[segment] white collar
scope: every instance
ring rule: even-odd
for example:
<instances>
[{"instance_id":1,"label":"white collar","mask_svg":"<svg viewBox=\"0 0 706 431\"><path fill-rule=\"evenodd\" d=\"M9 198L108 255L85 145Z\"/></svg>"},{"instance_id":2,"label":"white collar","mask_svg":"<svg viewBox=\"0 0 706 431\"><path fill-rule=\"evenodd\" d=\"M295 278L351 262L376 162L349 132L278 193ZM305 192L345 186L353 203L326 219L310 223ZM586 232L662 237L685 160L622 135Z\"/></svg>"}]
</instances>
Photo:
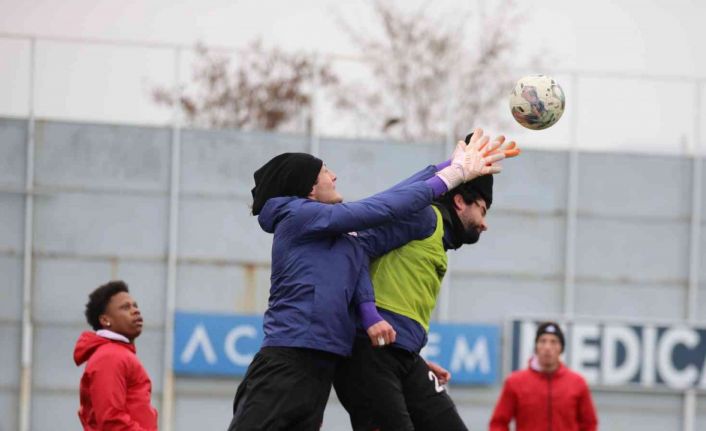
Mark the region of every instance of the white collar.
<instances>
[{"instance_id":1,"label":"white collar","mask_svg":"<svg viewBox=\"0 0 706 431\"><path fill-rule=\"evenodd\" d=\"M544 371L541 365L537 356L533 355L530 360L530 365L529 363L530 368L536 371L546 374L553 374L557 369L558 371L559 367L553 371L552 372L548 372Z\"/></svg>"},{"instance_id":2,"label":"white collar","mask_svg":"<svg viewBox=\"0 0 706 431\"><path fill-rule=\"evenodd\" d=\"M533 355L530 360L530 368L536 371L543 372L542 368L536 355Z\"/></svg>"},{"instance_id":3,"label":"white collar","mask_svg":"<svg viewBox=\"0 0 706 431\"><path fill-rule=\"evenodd\" d=\"M122 335L112 331L105 329L101 329L96 331L96 335L105 338L126 343L130 343L129 339Z\"/></svg>"}]
</instances>

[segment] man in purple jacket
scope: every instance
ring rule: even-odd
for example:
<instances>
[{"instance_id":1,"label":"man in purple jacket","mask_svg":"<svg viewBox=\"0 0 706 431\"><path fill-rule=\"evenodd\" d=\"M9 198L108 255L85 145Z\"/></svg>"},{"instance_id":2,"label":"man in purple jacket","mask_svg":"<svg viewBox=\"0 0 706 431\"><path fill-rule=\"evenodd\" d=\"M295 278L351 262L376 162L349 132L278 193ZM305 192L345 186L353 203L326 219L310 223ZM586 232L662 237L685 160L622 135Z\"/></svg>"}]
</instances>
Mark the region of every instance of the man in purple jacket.
<instances>
[{"instance_id":1,"label":"man in purple jacket","mask_svg":"<svg viewBox=\"0 0 706 431\"><path fill-rule=\"evenodd\" d=\"M500 172L499 161L505 157L502 152L495 152L492 144L482 151L489 138L483 137L470 146L460 141L449 165L427 167L421 174L426 180L408 181L389 190L359 201L344 203L335 186L336 176L320 159L301 153L286 153L278 155L255 172L252 211L265 232L273 233L271 285L269 303L264 318L264 341L236 392L230 430L316 430L320 428L338 360L351 354L356 331L356 312L373 345L382 346L395 341L395 331L377 312L368 270L369 257L366 249L356 237L356 231L380 226L429 206L434 198L464 182L486 174Z\"/></svg>"}]
</instances>

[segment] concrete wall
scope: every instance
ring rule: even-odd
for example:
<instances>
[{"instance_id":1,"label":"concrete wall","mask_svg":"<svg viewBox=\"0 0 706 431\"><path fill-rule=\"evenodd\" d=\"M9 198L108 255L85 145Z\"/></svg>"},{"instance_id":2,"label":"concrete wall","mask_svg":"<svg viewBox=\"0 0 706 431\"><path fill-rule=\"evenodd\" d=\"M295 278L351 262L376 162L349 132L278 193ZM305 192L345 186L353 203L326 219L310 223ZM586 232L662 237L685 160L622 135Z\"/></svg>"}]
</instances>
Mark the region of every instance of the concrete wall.
<instances>
[{"instance_id":1,"label":"concrete wall","mask_svg":"<svg viewBox=\"0 0 706 431\"><path fill-rule=\"evenodd\" d=\"M155 405L160 408L163 374L172 130L158 128L37 121L35 135L31 284L33 339L31 430L77 429L78 384L82 370L72 364L73 345L79 333L87 327L82 315L88 292L109 279L125 278L142 308L147 327L137 343L139 355L153 380ZM580 153L579 158L575 250L576 262L574 311L579 315L680 320L687 318L691 229L693 160L681 157ZM261 231L248 209L253 170L280 151L309 151L308 137L229 131L182 130L181 147L176 308L194 311L263 313L267 300L271 237ZM508 161L506 171L497 177L494 203L488 218L490 228L479 244L450 253L450 272L437 317L452 321L502 323L512 316L534 314L557 316L566 311L565 286L569 153L526 151L519 159ZM27 121L0 118L0 430L17 430L19 402L27 150ZM321 139L319 154L338 175L338 187L349 201L386 188L424 165L447 158L444 145ZM672 392L639 393L596 390L594 395L603 429L677 430L682 426L683 394ZM237 380L176 378L175 430L224 429L228 421ZM470 429L484 429L499 391L500 387L451 387L451 393ZM346 415L332 395L323 429L348 430ZM696 429L706 428L705 398L698 396ZM703 282L698 289L697 316L704 316ZM704 280L706 253L699 254L697 275ZM705 251L703 235L696 239Z\"/></svg>"}]
</instances>

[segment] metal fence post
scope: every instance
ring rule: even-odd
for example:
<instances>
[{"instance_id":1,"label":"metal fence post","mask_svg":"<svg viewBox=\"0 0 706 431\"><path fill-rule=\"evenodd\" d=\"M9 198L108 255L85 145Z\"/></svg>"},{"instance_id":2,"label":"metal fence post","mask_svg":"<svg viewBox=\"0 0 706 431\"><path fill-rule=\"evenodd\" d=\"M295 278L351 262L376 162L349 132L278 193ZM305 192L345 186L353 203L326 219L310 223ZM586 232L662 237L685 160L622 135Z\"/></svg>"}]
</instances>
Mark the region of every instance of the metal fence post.
<instances>
[{"instance_id":1,"label":"metal fence post","mask_svg":"<svg viewBox=\"0 0 706 431\"><path fill-rule=\"evenodd\" d=\"M32 300L33 242L34 213L33 209L34 197L35 107L35 73L36 51L36 39L31 37L30 42L29 114L27 136L27 148L25 196L24 243L23 266L22 336L21 365L19 424L19 431L29 431L30 425L32 392L33 336Z\"/></svg>"},{"instance_id":2,"label":"metal fence post","mask_svg":"<svg viewBox=\"0 0 706 431\"><path fill-rule=\"evenodd\" d=\"M686 318L689 325L694 325L697 319L700 261L701 221L702 166L701 139L700 133L701 87L698 79L695 83L694 100L693 138L692 155L693 159L692 186L692 205L690 235L690 253L688 287L686 309ZM694 431L697 399L694 388L684 391L683 410L683 431Z\"/></svg>"},{"instance_id":3,"label":"metal fence post","mask_svg":"<svg viewBox=\"0 0 706 431\"><path fill-rule=\"evenodd\" d=\"M565 317L570 318L575 314L575 277L576 243L577 205L578 184L579 176L579 159L578 136L577 132L578 126L578 108L575 108L570 123L570 142L568 174L566 221L565 273L564 282L564 293L563 310ZM572 106L578 107L579 103L579 78L577 73L572 73L572 85L573 99Z\"/></svg>"},{"instance_id":4,"label":"metal fence post","mask_svg":"<svg viewBox=\"0 0 706 431\"><path fill-rule=\"evenodd\" d=\"M178 255L178 242L180 187L181 123L179 97L177 97L172 120L171 159L169 221L169 231L167 265L166 305L164 327L164 334L165 342L164 346L161 427L162 431L171 431L173 427L174 395L174 379L172 363L174 344L174 320L176 296L177 261ZM179 96L181 91L180 82L181 48L175 48L175 90Z\"/></svg>"},{"instance_id":5,"label":"metal fence post","mask_svg":"<svg viewBox=\"0 0 706 431\"><path fill-rule=\"evenodd\" d=\"M701 217L702 169L702 152L700 138L700 111L701 107L700 86L698 80L695 84L694 109L693 150L692 195L691 230L690 243L690 256L688 290L686 309L687 319L693 324L697 318L698 302L698 293L700 262Z\"/></svg>"},{"instance_id":6,"label":"metal fence post","mask_svg":"<svg viewBox=\"0 0 706 431\"><path fill-rule=\"evenodd\" d=\"M451 69L446 89L446 123L445 138L442 144L442 154L440 160L444 160L452 152L456 142L460 137L455 137L455 122L456 100L458 77L455 69ZM448 321L451 313L451 300L453 289L453 284L451 280L451 272L447 270L446 274L443 278L439 295L436 315L438 320L442 322Z\"/></svg>"}]
</instances>

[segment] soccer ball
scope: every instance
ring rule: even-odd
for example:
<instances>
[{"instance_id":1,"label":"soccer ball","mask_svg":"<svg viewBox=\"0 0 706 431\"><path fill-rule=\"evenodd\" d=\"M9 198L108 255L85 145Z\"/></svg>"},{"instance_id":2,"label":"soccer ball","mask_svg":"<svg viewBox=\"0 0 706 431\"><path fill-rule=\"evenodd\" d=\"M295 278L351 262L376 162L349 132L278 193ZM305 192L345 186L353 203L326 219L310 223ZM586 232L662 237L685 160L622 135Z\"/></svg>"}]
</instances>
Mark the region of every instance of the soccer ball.
<instances>
[{"instance_id":1,"label":"soccer ball","mask_svg":"<svg viewBox=\"0 0 706 431\"><path fill-rule=\"evenodd\" d=\"M511 112L516 121L524 127L535 130L545 129L555 124L562 116L565 106L565 98L563 90L557 82L549 76L541 75L534 75L524 77L517 81L509 100Z\"/></svg>"}]
</instances>

